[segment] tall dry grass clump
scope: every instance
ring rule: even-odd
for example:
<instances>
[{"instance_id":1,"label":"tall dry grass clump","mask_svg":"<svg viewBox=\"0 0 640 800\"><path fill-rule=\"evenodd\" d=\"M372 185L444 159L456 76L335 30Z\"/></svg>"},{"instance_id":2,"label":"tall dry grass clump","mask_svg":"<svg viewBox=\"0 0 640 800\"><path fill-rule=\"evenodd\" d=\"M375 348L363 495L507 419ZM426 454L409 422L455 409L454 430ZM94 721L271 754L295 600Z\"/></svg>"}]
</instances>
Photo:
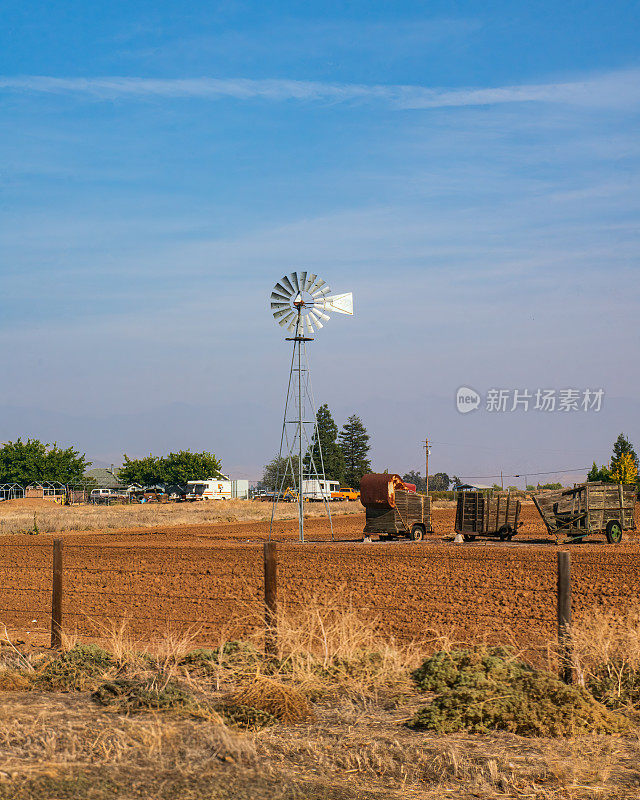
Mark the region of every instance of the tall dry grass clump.
<instances>
[{"instance_id":1,"label":"tall dry grass clump","mask_svg":"<svg viewBox=\"0 0 640 800\"><path fill-rule=\"evenodd\" d=\"M640 706L640 601L636 601L626 608L613 610L595 609L583 617L572 629L574 662L579 681L606 705L617 708L626 706L637 710Z\"/></svg>"},{"instance_id":2,"label":"tall dry grass clump","mask_svg":"<svg viewBox=\"0 0 640 800\"><path fill-rule=\"evenodd\" d=\"M303 606L288 606L284 603L279 609L277 630L279 654L276 669L281 678L292 681L314 699L329 695L346 695L368 698L411 691L409 668L416 663L422 648L417 644L400 645L393 637L383 635L378 631L375 620L365 620L357 610L330 599L310 598Z\"/></svg>"}]
</instances>

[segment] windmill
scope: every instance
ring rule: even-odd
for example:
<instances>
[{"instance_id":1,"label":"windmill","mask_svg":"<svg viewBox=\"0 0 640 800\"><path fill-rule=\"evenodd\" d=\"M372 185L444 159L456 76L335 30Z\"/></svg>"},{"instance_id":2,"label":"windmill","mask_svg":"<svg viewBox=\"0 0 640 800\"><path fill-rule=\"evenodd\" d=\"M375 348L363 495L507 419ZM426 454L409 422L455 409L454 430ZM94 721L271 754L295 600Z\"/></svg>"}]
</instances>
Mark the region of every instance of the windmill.
<instances>
[{"instance_id":1,"label":"windmill","mask_svg":"<svg viewBox=\"0 0 640 800\"><path fill-rule=\"evenodd\" d=\"M315 274L302 271L283 276L275 285L271 294L270 305L275 321L289 333L285 340L293 342L293 348L282 429L278 465L284 464L277 476L271 515L270 538L273 524L276 506L283 494L288 474L298 486L299 541L304 543L303 490L304 471L303 456L308 453L307 475L310 479L325 480L324 468L306 351L306 342L313 340L315 333L329 320L331 312L353 315L353 295L349 293L331 295L329 285ZM324 489L325 483L320 483L322 499L327 510L333 536L331 515ZM298 455L297 477L294 473L293 454ZM317 443L317 456L314 460L313 442Z\"/></svg>"}]
</instances>

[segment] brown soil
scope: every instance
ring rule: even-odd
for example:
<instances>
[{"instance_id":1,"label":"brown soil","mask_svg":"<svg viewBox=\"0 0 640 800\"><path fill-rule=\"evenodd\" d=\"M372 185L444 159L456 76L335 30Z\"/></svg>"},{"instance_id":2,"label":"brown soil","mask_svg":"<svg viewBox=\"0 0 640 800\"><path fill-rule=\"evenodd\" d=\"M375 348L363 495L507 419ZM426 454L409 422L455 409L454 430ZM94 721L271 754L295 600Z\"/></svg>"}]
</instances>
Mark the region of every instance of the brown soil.
<instances>
[{"instance_id":1,"label":"brown soil","mask_svg":"<svg viewBox=\"0 0 640 800\"><path fill-rule=\"evenodd\" d=\"M306 522L307 546L298 545L296 520L277 521L274 534L278 546L278 588L280 602L294 608L313 597L320 602L340 602L357 608L365 618L374 619L381 629L402 639L427 638L446 632L462 640L480 636L499 641L512 638L520 645L539 649L556 634L556 545L548 536L533 505L523 505L523 526L513 543L484 540L459 546L452 542L455 509L439 508L434 511L435 533L425 542L362 543L363 514L334 517L335 544L331 542L326 520L316 517ZM128 619L134 632L143 638L172 626L199 625L203 642L250 635L262 628L263 559L262 542L268 537L269 523L250 522L140 528L104 533L64 533L64 597L65 631L96 637L113 621ZM0 620L21 637L42 637L49 628L51 581L51 535L0 537ZM614 608L640 595L640 537L628 533L620 546L607 545L604 538L563 546L571 552L575 616L593 607Z\"/></svg>"},{"instance_id":2,"label":"brown soil","mask_svg":"<svg viewBox=\"0 0 640 800\"><path fill-rule=\"evenodd\" d=\"M50 510L56 506L61 505L52 498L17 498L7 500L0 502L0 512L4 512L10 510L14 511L18 510L27 511L34 509L45 509Z\"/></svg>"}]
</instances>

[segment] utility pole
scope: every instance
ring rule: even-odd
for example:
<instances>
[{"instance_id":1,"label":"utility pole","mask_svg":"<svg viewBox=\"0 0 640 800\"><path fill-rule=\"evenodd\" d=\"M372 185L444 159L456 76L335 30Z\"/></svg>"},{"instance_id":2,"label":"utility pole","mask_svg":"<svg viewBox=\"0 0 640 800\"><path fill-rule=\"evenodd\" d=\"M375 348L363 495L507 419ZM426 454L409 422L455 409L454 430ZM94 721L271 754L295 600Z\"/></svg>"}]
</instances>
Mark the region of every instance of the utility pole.
<instances>
[{"instance_id":1,"label":"utility pole","mask_svg":"<svg viewBox=\"0 0 640 800\"><path fill-rule=\"evenodd\" d=\"M500 474L501 480L501 487L503 491L504 489L503 473L501 469L501 476Z\"/></svg>"},{"instance_id":2,"label":"utility pole","mask_svg":"<svg viewBox=\"0 0 640 800\"><path fill-rule=\"evenodd\" d=\"M425 449L426 457L425 455L426 463L425 475L426 493L428 496L429 492L429 443L427 437L425 440Z\"/></svg>"}]
</instances>

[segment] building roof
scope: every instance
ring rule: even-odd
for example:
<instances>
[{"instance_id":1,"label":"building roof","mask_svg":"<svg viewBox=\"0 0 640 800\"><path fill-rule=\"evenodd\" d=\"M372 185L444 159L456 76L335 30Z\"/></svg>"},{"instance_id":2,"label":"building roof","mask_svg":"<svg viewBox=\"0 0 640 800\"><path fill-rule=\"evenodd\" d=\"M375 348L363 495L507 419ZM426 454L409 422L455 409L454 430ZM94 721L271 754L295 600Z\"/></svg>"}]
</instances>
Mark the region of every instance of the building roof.
<instances>
[{"instance_id":1,"label":"building roof","mask_svg":"<svg viewBox=\"0 0 640 800\"><path fill-rule=\"evenodd\" d=\"M489 490L494 487L488 485L464 483L457 487L458 490Z\"/></svg>"},{"instance_id":2,"label":"building roof","mask_svg":"<svg viewBox=\"0 0 640 800\"><path fill-rule=\"evenodd\" d=\"M84 476L95 481L98 488L120 488L124 486L117 477L118 473L117 469L111 470L107 468L95 468L85 472Z\"/></svg>"}]
</instances>

